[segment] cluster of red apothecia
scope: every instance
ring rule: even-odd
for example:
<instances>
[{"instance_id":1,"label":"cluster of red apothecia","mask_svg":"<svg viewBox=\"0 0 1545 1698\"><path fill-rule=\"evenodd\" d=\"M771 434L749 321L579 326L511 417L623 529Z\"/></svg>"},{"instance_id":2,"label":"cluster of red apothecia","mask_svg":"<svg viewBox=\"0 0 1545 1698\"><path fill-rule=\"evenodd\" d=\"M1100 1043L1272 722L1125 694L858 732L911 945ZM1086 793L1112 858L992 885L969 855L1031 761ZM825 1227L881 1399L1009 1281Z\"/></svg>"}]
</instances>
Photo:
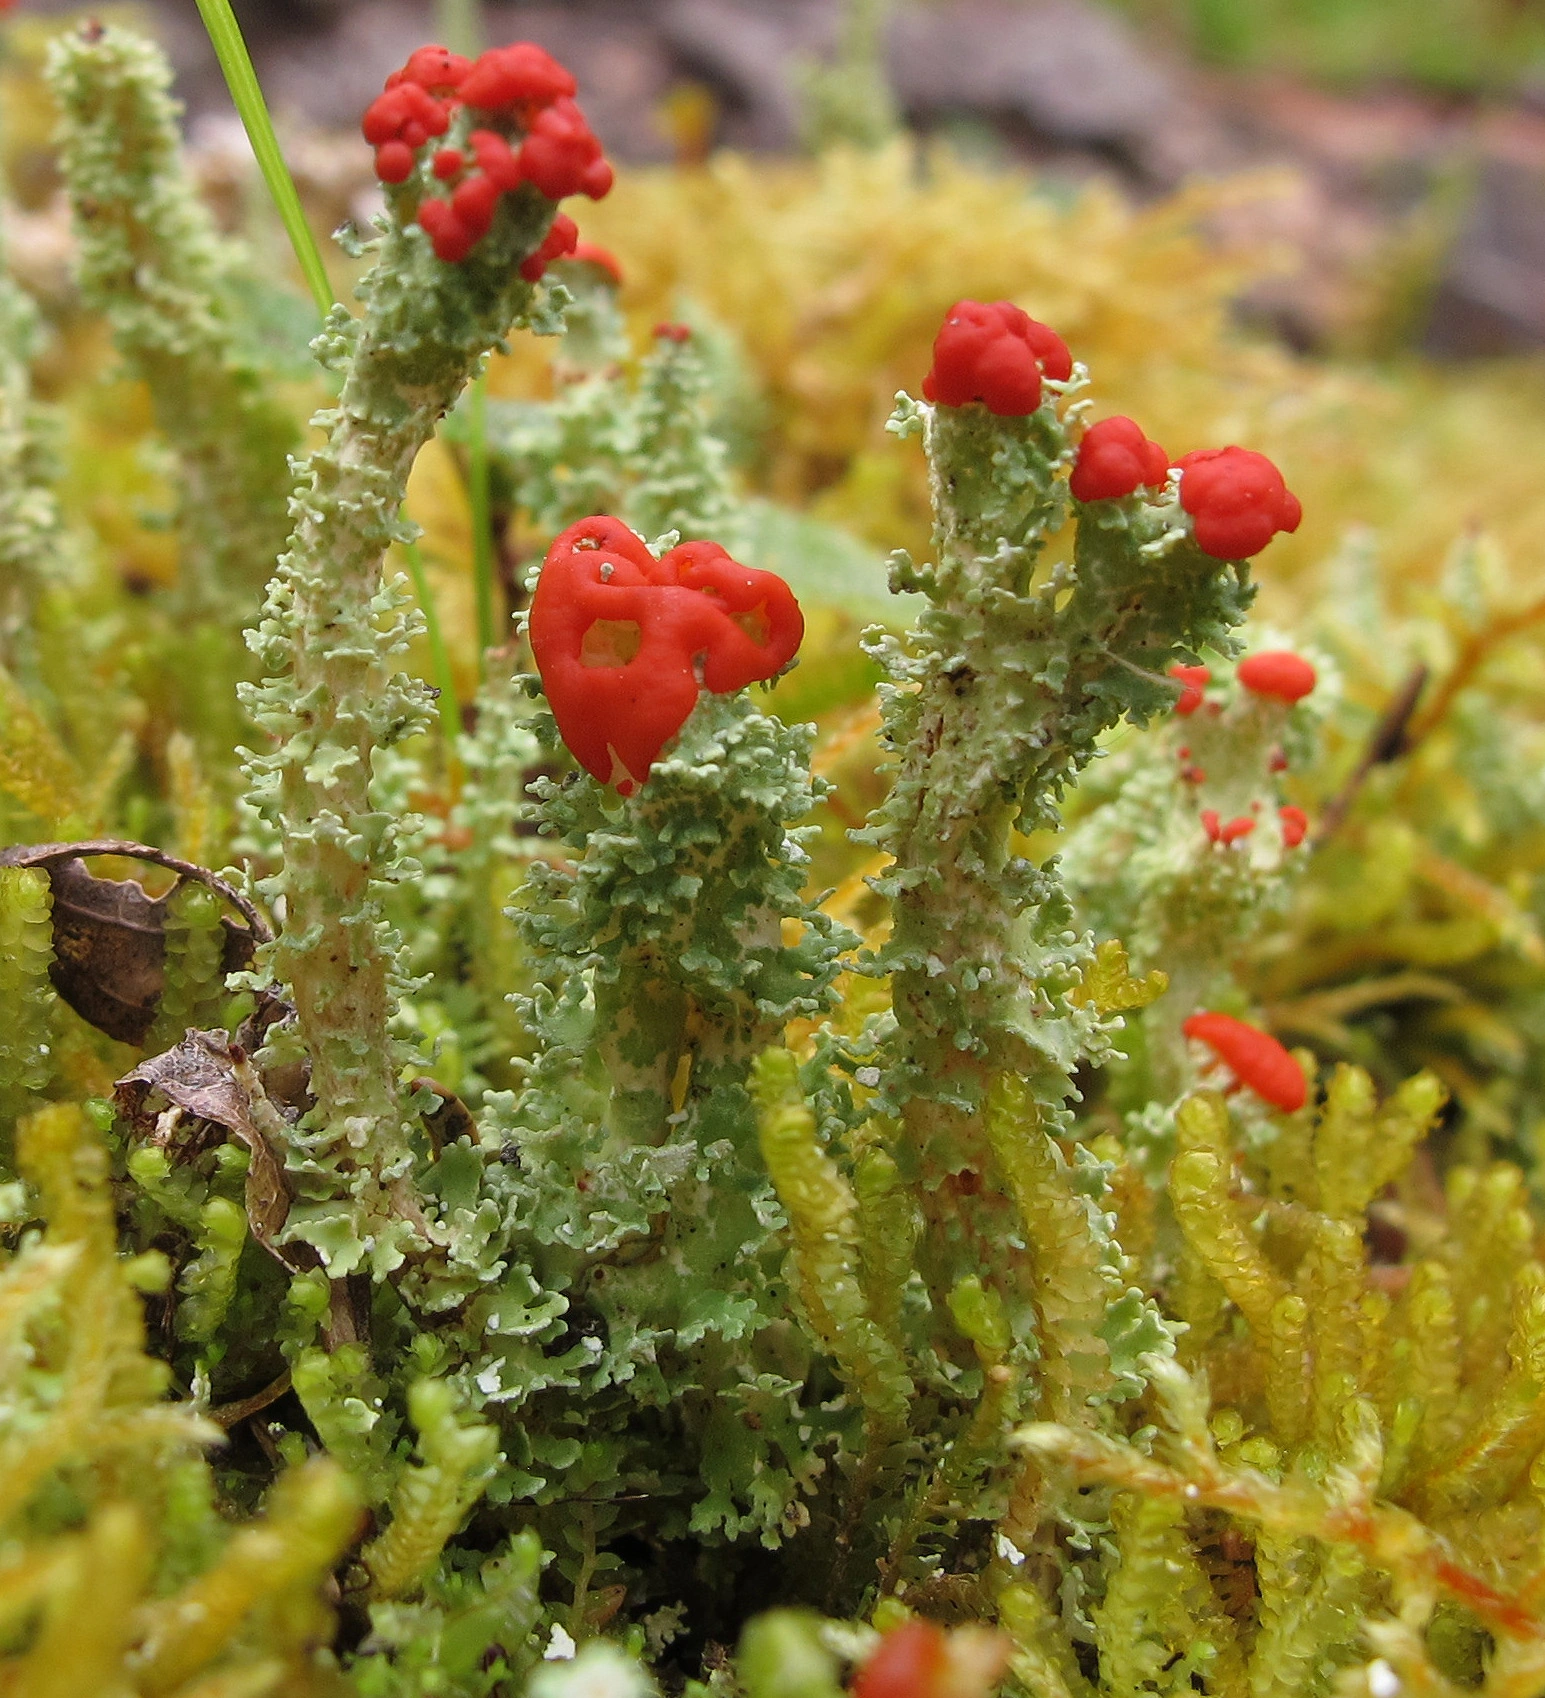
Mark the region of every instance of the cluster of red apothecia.
<instances>
[{"instance_id":1,"label":"cluster of red apothecia","mask_svg":"<svg viewBox=\"0 0 1545 1698\"><path fill-rule=\"evenodd\" d=\"M383 182L400 185L413 174L421 148L447 133L456 110L466 108L487 120L468 134L466 147L440 147L431 161L434 177L450 186L448 198L425 197L417 215L439 258L452 264L464 259L488 232L502 196L528 183L553 202L577 193L599 200L612 188L613 171L575 100L576 82L570 73L538 45L522 42L484 52L475 62L433 44L416 50L367 110L362 121L363 136L375 149L377 173ZM579 235L572 221L560 215L543 245L521 267L522 275L534 281L552 259L573 251Z\"/></svg>"},{"instance_id":2,"label":"cluster of red apothecia","mask_svg":"<svg viewBox=\"0 0 1545 1698\"><path fill-rule=\"evenodd\" d=\"M1238 683L1251 694L1290 707L1310 694L1318 684L1314 666L1302 656L1287 650L1259 651L1240 662L1235 674ZM1205 690L1212 677L1208 666L1176 664L1169 667L1169 676L1180 685L1180 694L1172 710L1178 717L1189 718L1206 705L1214 715L1222 711L1220 702L1206 700ZM1248 815L1224 821L1215 810L1203 809L1199 817L1208 840L1224 847L1252 834L1258 822ZM1277 809L1284 846L1294 849L1303 843L1308 831L1309 818L1303 809L1290 803ZM1184 745L1177 751L1182 764L1181 777L1191 784L1202 784L1206 776L1204 769L1192 763L1192 749ZM1284 771L1288 762L1279 749L1270 762L1273 772Z\"/></svg>"},{"instance_id":3,"label":"cluster of red apothecia","mask_svg":"<svg viewBox=\"0 0 1545 1698\"><path fill-rule=\"evenodd\" d=\"M578 522L556 538L546 558L530 610L530 641L548 702L567 748L596 779L627 795L645 781L667 742L681 729L703 689L724 694L776 676L796 654L804 631L803 617L790 587L776 574L739 565L715 542L681 543L657 560L630 527L610 516L597 515Z\"/></svg>"},{"instance_id":4,"label":"cluster of red apothecia","mask_svg":"<svg viewBox=\"0 0 1545 1698\"><path fill-rule=\"evenodd\" d=\"M1235 447L1192 452L1174 461L1129 418L1116 416L1093 425L1084 435L1070 481L1071 494L1084 503L1130 496L1142 487L1163 488L1172 466L1180 471L1180 505L1192 518L1195 543L1205 553L1219 559L1242 560L1262 551L1276 533L1296 530L1302 509L1271 461L1259 453ZM999 416L1025 416L1040 407L1043 378L1065 383L1072 375L1072 358L1062 338L1009 302L984 303L966 300L952 306L934 343L933 364L922 386L925 399L953 407L979 402Z\"/></svg>"}]
</instances>

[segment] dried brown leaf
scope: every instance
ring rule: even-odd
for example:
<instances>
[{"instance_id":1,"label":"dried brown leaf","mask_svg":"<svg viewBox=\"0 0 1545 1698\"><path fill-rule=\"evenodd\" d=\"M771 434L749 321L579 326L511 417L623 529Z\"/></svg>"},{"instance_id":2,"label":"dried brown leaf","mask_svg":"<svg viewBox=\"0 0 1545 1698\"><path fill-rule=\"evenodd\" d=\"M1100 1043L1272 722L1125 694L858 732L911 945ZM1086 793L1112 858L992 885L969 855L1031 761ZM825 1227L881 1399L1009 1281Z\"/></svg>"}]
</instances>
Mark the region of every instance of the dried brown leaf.
<instances>
[{"instance_id":1,"label":"dried brown leaf","mask_svg":"<svg viewBox=\"0 0 1545 1698\"><path fill-rule=\"evenodd\" d=\"M261 914L239 891L206 869L149 846L122 840L99 839L81 842L23 846L0 851L0 865L42 869L49 879L53 901L53 961L49 973L59 997L92 1025L117 1040L140 1045L152 1026L164 986L165 918L171 895L183 882L198 882L232 905L244 924L226 917L222 965L228 973L248 964L257 945L273 936ZM137 881L99 878L86 869L85 857L108 855L136 859L177 873L179 883L161 897L151 898Z\"/></svg>"}]
</instances>

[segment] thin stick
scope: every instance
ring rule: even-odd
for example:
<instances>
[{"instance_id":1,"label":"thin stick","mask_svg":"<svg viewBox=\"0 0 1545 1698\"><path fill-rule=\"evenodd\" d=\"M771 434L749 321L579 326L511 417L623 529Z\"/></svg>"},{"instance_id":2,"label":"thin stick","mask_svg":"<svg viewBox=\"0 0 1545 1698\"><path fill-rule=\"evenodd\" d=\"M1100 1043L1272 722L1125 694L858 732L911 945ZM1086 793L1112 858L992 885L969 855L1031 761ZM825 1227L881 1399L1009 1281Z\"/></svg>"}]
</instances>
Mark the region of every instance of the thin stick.
<instances>
[{"instance_id":1,"label":"thin stick","mask_svg":"<svg viewBox=\"0 0 1545 1698\"><path fill-rule=\"evenodd\" d=\"M1389 764L1402 757L1410 746L1408 734L1412 718L1428 678L1427 667L1418 664L1406 678L1372 732L1358 764L1338 794L1325 808L1312 846L1317 850L1341 827L1374 766Z\"/></svg>"},{"instance_id":2,"label":"thin stick","mask_svg":"<svg viewBox=\"0 0 1545 1698\"><path fill-rule=\"evenodd\" d=\"M286 164L250 56L228 0L197 0L198 8L267 187L292 246L301 272L324 319L337 301L318 246L307 221L295 184Z\"/></svg>"}]
</instances>

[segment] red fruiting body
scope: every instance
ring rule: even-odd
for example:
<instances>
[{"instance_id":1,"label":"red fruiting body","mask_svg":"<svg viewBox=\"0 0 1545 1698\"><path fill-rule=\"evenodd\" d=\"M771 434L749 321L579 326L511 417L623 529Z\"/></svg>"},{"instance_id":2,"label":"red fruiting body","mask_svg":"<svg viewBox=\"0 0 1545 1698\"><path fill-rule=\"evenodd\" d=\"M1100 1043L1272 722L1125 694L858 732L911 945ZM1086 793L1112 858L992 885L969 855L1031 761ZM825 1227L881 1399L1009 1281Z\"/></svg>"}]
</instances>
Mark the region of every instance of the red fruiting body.
<instances>
[{"instance_id":1,"label":"red fruiting body","mask_svg":"<svg viewBox=\"0 0 1545 1698\"><path fill-rule=\"evenodd\" d=\"M384 143L375 150L375 163L377 176L382 182L394 184L404 183L412 173L415 161L415 151L406 141L393 140Z\"/></svg>"},{"instance_id":2,"label":"red fruiting body","mask_svg":"<svg viewBox=\"0 0 1545 1698\"><path fill-rule=\"evenodd\" d=\"M418 221L430 239L436 256L446 263L457 263L466 257L483 233L475 232L462 224L457 218L449 201L426 198L419 207Z\"/></svg>"},{"instance_id":3,"label":"red fruiting body","mask_svg":"<svg viewBox=\"0 0 1545 1698\"><path fill-rule=\"evenodd\" d=\"M1238 816L1222 825L1218 835L1218 841L1226 846L1250 834L1255 828L1256 821L1248 816Z\"/></svg>"},{"instance_id":4,"label":"red fruiting body","mask_svg":"<svg viewBox=\"0 0 1545 1698\"><path fill-rule=\"evenodd\" d=\"M803 617L788 585L774 574L740 566L713 542L682 543L657 561L634 533L616 518L597 516L580 521L558 536L544 563L531 608L529 641L563 741L587 772L626 795L645 780L666 743L679 731L704 688L722 694L774 676L792 659L803 636Z\"/></svg>"},{"instance_id":5,"label":"red fruiting body","mask_svg":"<svg viewBox=\"0 0 1545 1698\"><path fill-rule=\"evenodd\" d=\"M1189 717L1202 705L1204 688L1210 680L1210 669L1205 666L1189 666L1177 663L1170 667L1168 675L1181 684L1182 689L1172 711L1180 717Z\"/></svg>"},{"instance_id":6,"label":"red fruiting body","mask_svg":"<svg viewBox=\"0 0 1545 1698\"><path fill-rule=\"evenodd\" d=\"M385 87L389 91L405 83L415 84L433 95L445 97L455 92L472 68L472 62L440 45L426 45L414 51L402 68L387 77Z\"/></svg>"},{"instance_id":7,"label":"red fruiting body","mask_svg":"<svg viewBox=\"0 0 1545 1698\"><path fill-rule=\"evenodd\" d=\"M414 153L432 136L443 135L450 125L450 105L436 98L415 81L394 82L366 109L361 126L365 140L375 148L377 173L383 182L402 183L412 173Z\"/></svg>"},{"instance_id":8,"label":"red fruiting body","mask_svg":"<svg viewBox=\"0 0 1545 1698\"><path fill-rule=\"evenodd\" d=\"M1204 1044L1234 1073L1239 1082L1276 1107L1290 1113L1302 1107L1307 1097L1307 1083L1299 1063L1278 1041L1256 1027L1220 1012L1204 1011L1189 1017L1182 1025L1183 1034Z\"/></svg>"},{"instance_id":9,"label":"red fruiting body","mask_svg":"<svg viewBox=\"0 0 1545 1698\"><path fill-rule=\"evenodd\" d=\"M1140 486L1161 487L1167 479L1169 462L1163 447L1147 439L1141 428L1129 417L1117 416L1096 423L1085 433L1068 487L1075 498L1083 502L1123 497L1133 494Z\"/></svg>"},{"instance_id":10,"label":"red fruiting body","mask_svg":"<svg viewBox=\"0 0 1545 1698\"><path fill-rule=\"evenodd\" d=\"M546 106L559 99L571 98L578 88L571 73L543 49L533 43L521 42L485 52L459 83L458 92L465 105L489 112L532 106Z\"/></svg>"},{"instance_id":11,"label":"red fruiting body","mask_svg":"<svg viewBox=\"0 0 1545 1698\"><path fill-rule=\"evenodd\" d=\"M672 341L680 344L689 341L692 333L689 326L677 323L663 322L655 325L652 333L655 339Z\"/></svg>"},{"instance_id":12,"label":"red fruiting body","mask_svg":"<svg viewBox=\"0 0 1545 1698\"><path fill-rule=\"evenodd\" d=\"M519 273L526 281L536 282L544 275L547 265L553 260L573 252L578 242L578 230L573 220L561 213L555 217L547 235L539 247L520 264Z\"/></svg>"},{"instance_id":13,"label":"red fruiting body","mask_svg":"<svg viewBox=\"0 0 1545 1698\"><path fill-rule=\"evenodd\" d=\"M512 190L520 185L522 177L517 157L506 139L495 132L479 128L468 135L468 146L472 151L477 167L502 190Z\"/></svg>"},{"instance_id":14,"label":"red fruiting body","mask_svg":"<svg viewBox=\"0 0 1545 1698\"><path fill-rule=\"evenodd\" d=\"M1295 805L1284 805L1278 811L1284 845L1289 848L1295 848L1303 842L1308 830L1308 817L1303 809Z\"/></svg>"},{"instance_id":15,"label":"red fruiting body","mask_svg":"<svg viewBox=\"0 0 1545 1698\"><path fill-rule=\"evenodd\" d=\"M946 1673L948 1656L946 1637L942 1629L927 1620L912 1620L887 1632L854 1677L851 1690L854 1698L936 1698Z\"/></svg>"},{"instance_id":16,"label":"red fruiting body","mask_svg":"<svg viewBox=\"0 0 1545 1698\"><path fill-rule=\"evenodd\" d=\"M465 105L518 132L512 137L488 127L473 129L466 143L476 167L469 172L467 153L457 146L440 148L431 167L438 181L457 184L448 199L425 199L417 215L439 258L452 264L465 258L490 230L501 196L528 181L552 201L580 191L598 200L612 187L613 172L574 99L575 79L543 49L527 42L485 52L474 64L436 45L418 49L366 111L361 125L365 137L376 150L377 172L383 182L400 186L412 177L419 148L448 130L454 113ZM571 250L574 242L550 239L520 267L529 281L539 277L549 260Z\"/></svg>"},{"instance_id":17,"label":"red fruiting body","mask_svg":"<svg viewBox=\"0 0 1545 1698\"><path fill-rule=\"evenodd\" d=\"M1248 657L1238 665L1236 676L1241 685L1255 694L1275 698L1292 705L1310 694L1317 685L1317 674L1311 663L1292 651L1266 651Z\"/></svg>"},{"instance_id":18,"label":"red fruiting body","mask_svg":"<svg viewBox=\"0 0 1545 1698\"><path fill-rule=\"evenodd\" d=\"M1216 843L1221 839L1221 823L1220 816L1216 810L1209 809L1201 811L1200 818L1205 834L1211 842Z\"/></svg>"},{"instance_id":19,"label":"red fruiting body","mask_svg":"<svg viewBox=\"0 0 1545 1698\"><path fill-rule=\"evenodd\" d=\"M572 262L589 264L604 272L614 286L620 287L623 281L620 263L610 251L596 244L580 241L568 257Z\"/></svg>"},{"instance_id":20,"label":"red fruiting body","mask_svg":"<svg viewBox=\"0 0 1545 1698\"><path fill-rule=\"evenodd\" d=\"M578 107L571 99L563 98L541 111L533 120L518 156L522 175L550 199L557 200L581 192L598 201L612 186L612 172L602 156L601 146Z\"/></svg>"},{"instance_id":21,"label":"red fruiting body","mask_svg":"<svg viewBox=\"0 0 1545 1698\"><path fill-rule=\"evenodd\" d=\"M1231 446L1222 449L1198 451L1183 456L1175 463L1181 471L1180 504L1192 517L1195 542L1202 551L1220 560L1247 559L1264 549L1276 533L1296 531L1301 518L1301 505L1286 487L1279 471L1267 457L1255 452Z\"/></svg>"},{"instance_id":22,"label":"red fruiting body","mask_svg":"<svg viewBox=\"0 0 1545 1698\"><path fill-rule=\"evenodd\" d=\"M402 83L388 87L366 110L361 122L364 139L376 148L387 142L404 138L405 133L415 129L425 135L442 135L449 126L449 112L446 104L415 83Z\"/></svg>"},{"instance_id":23,"label":"red fruiting body","mask_svg":"<svg viewBox=\"0 0 1545 1698\"><path fill-rule=\"evenodd\" d=\"M451 194L451 207L457 219L466 227L477 231L480 237L490 227L501 193L500 189L486 174L468 176Z\"/></svg>"},{"instance_id":24,"label":"red fruiting body","mask_svg":"<svg viewBox=\"0 0 1545 1698\"><path fill-rule=\"evenodd\" d=\"M922 385L926 400L957 408L977 400L998 416L1026 416L1040 406L1043 376L1065 382L1072 373L1072 358L1061 338L1008 301L986 303L964 300L952 306L933 344L933 363Z\"/></svg>"}]
</instances>

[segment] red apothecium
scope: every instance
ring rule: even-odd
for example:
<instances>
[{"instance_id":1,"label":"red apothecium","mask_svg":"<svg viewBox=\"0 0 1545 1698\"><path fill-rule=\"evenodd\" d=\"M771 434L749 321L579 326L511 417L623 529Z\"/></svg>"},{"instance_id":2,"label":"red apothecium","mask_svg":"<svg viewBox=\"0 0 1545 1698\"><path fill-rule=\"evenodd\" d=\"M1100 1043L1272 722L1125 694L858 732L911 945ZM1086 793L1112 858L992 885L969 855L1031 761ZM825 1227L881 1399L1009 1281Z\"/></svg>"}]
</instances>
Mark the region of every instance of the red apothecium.
<instances>
[{"instance_id":1,"label":"red apothecium","mask_svg":"<svg viewBox=\"0 0 1545 1698\"><path fill-rule=\"evenodd\" d=\"M554 543L544 563L531 609L530 640L543 685L564 742L587 772L625 795L644 782L666 743L681 729L703 688L722 694L777 675L793 659L803 635L803 617L788 585L774 574L741 566L714 542L684 542L656 561L636 534L616 518L595 515L568 528Z\"/></svg>"}]
</instances>

